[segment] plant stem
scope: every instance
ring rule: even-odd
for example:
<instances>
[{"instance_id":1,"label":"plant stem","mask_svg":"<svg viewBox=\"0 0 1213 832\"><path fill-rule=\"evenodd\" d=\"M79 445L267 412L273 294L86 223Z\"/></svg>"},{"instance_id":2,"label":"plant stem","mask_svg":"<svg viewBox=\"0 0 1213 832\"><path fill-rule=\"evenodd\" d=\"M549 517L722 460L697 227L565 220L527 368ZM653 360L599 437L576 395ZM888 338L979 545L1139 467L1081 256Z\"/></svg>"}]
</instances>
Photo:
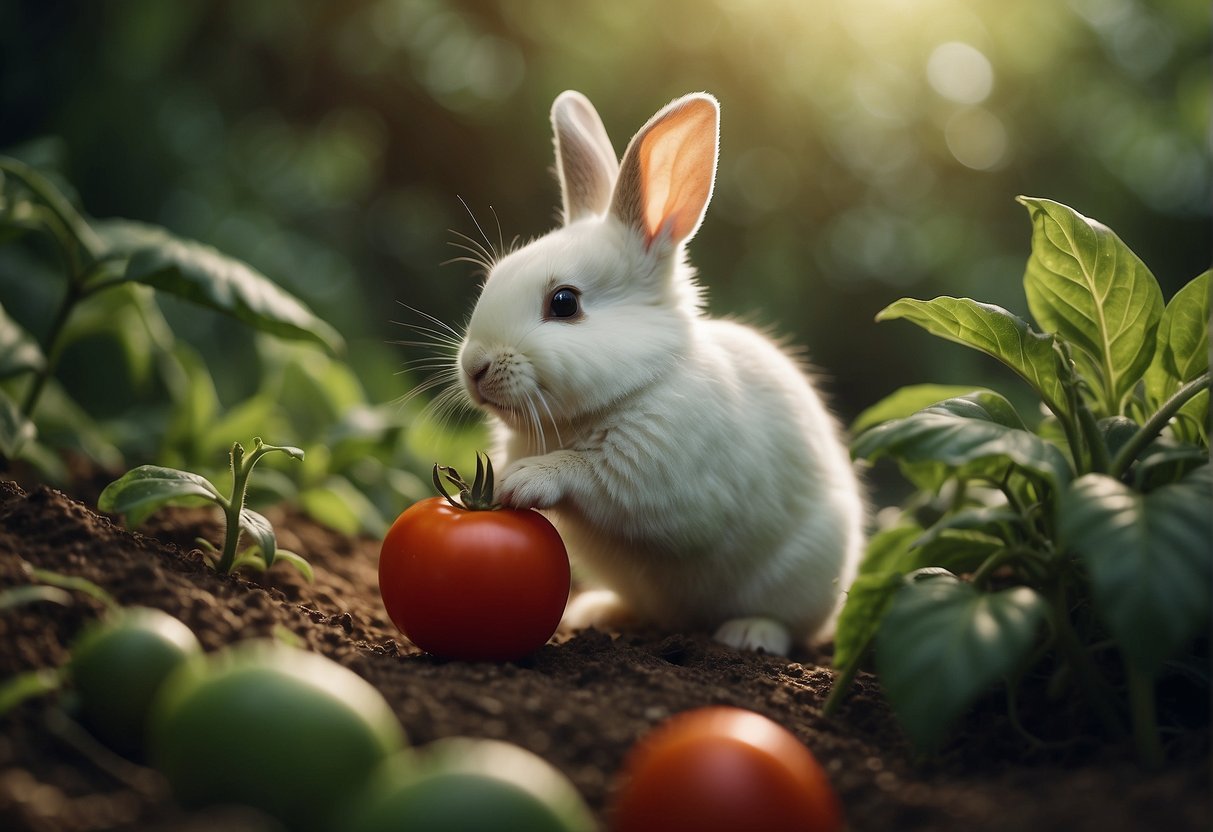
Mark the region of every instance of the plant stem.
<instances>
[{"instance_id":1,"label":"plant stem","mask_svg":"<svg viewBox=\"0 0 1213 832\"><path fill-rule=\"evenodd\" d=\"M1099 673L1092 660L1087 648L1078 637L1071 626L1069 606L1066 590L1063 580L1059 578L1053 584L1050 600L1053 616L1053 623L1058 645L1067 662L1071 665L1087 699L1107 731L1113 736L1122 736L1126 730L1121 718L1115 707L1106 682Z\"/></svg>"},{"instance_id":2,"label":"plant stem","mask_svg":"<svg viewBox=\"0 0 1213 832\"><path fill-rule=\"evenodd\" d=\"M1006 478L998 485L1011 508L1022 518L1022 533L1041 555L1043 560L1047 561L1051 558L1053 551L1051 541L1036 528L1040 505L1025 506L1012 487Z\"/></svg>"},{"instance_id":3,"label":"plant stem","mask_svg":"<svg viewBox=\"0 0 1213 832\"><path fill-rule=\"evenodd\" d=\"M303 460L303 452L297 448L264 444L260 437L254 437L254 446L252 452L246 457L243 447L238 442L234 443L230 455L233 483L231 496L222 504L226 519L225 540L216 569L224 573L231 572L237 560L237 551L242 529L241 520L246 498L248 481L253 469L261 457L271 452L278 451L284 452L296 459ZM266 550L271 553L266 557L272 557L272 550Z\"/></svg>"},{"instance_id":4,"label":"plant stem","mask_svg":"<svg viewBox=\"0 0 1213 832\"><path fill-rule=\"evenodd\" d=\"M1077 403L1079 420L1087 445L1090 451L1090 471L1096 473L1106 473L1109 467L1109 461L1107 445L1102 435L1091 411L1084 403Z\"/></svg>"},{"instance_id":5,"label":"plant stem","mask_svg":"<svg viewBox=\"0 0 1213 832\"><path fill-rule=\"evenodd\" d=\"M233 445L230 455L232 475L232 492L224 508L226 523L225 537L216 571L227 574L232 571L242 530L239 516L244 506L248 476L252 466L245 464L243 447L237 441Z\"/></svg>"},{"instance_id":6,"label":"plant stem","mask_svg":"<svg viewBox=\"0 0 1213 832\"><path fill-rule=\"evenodd\" d=\"M1120 478L1143 450L1166 426L1182 406L1210 385L1210 374L1207 370L1204 374L1181 387L1168 401L1163 404L1120 450L1111 464L1109 472L1112 477Z\"/></svg>"},{"instance_id":7,"label":"plant stem","mask_svg":"<svg viewBox=\"0 0 1213 832\"><path fill-rule=\"evenodd\" d=\"M982 589L991 575L1001 566L1021 553L1017 548L1003 548L988 556L972 575L971 580L972 584Z\"/></svg>"},{"instance_id":8,"label":"plant stem","mask_svg":"<svg viewBox=\"0 0 1213 832\"><path fill-rule=\"evenodd\" d=\"M871 648L871 639L868 644L856 655L854 659L835 679L823 707L823 715L829 717L834 715L844 699L849 692L860 665Z\"/></svg>"},{"instance_id":9,"label":"plant stem","mask_svg":"<svg viewBox=\"0 0 1213 832\"><path fill-rule=\"evenodd\" d=\"M1065 435L1067 443L1070 449L1071 464L1072 468L1076 473L1082 471L1084 459L1082 434L1075 424L1071 414L1059 414L1059 422Z\"/></svg>"},{"instance_id":10,"label":"plant stem","mask_svg":"<svg viewBox=\"0 0 1213 832\"><path fill-rule=\"evenodd\" d=\"M1157 768L1164 762L1164 754L1159 737L1156 714L1154 678L1126 662L1126 669L1132 717L1134 741L1139 755L1143 763L1150 768Z\"/></svg>"},{"instance_id":11,"label":"plant stem","mask_svg":"<svg viewBox=\"0 0 1213 832\"><path fill-rule=\"evenodd\" d=\"M104 243L72 204L49 180L36 170L15 159L0 156L0 172L22 183L47 211L42 223L57 243L65 262L68 286L54 319L43 350L46 356L45 365L35 375L20 411L25 418L31 418L49 380L53 375L63 348L62 337L68 320L77 304L92 291L84 286L96 268L105 248Z\"/></svg>"},{"instance_id":12,"label":"plant stem","mask_svg":"<svg viewBox=\"0 0 1213 832\"><path fill-rule=\"evenodd\" d=\"M70 281L51 326L44 349L45 355L45 364L35 375L21 408L21 414L27 418L31 418L49 380L53 375L64 347L62 337L66 329L66 325L80 298L80 287L75 281Z\"/></svg>"},{"instance_id":13,"label":"plant stem","mask_svg":"<svg viewBox=\"0 0 1213 832\"><path fill-rule=\"evenodd\" d=\"M1066 412L1053 411L1063 430L1069 447L1072 467L1076 474L1084 470L1084 455L1081 431L1075 421L1082 404L1072 359L1066 344L1058 338L1054 342L1055 363L1066 401Z\"/></svg>"},{"instance_id":14,"label":"plant stem","mask_svg":"<svg viewBox=\"0 0 1213 832\"><path fill-rule=\"evenodd\" d=\"M76 307L84 300L97 292L116 285L118 281L86 285L94 273L103 272L105 264L101 261L95 262L89 270L82 272L77 271L79 267L74 258L69 258L68 266L69 272L67 287L53 320L44 345L45 362L43 367L36 371L20 411L27 419L32 419L33 413L49 381L53 377L65 346L63 338L69 320Z\"/></svg>"}]
</instances>

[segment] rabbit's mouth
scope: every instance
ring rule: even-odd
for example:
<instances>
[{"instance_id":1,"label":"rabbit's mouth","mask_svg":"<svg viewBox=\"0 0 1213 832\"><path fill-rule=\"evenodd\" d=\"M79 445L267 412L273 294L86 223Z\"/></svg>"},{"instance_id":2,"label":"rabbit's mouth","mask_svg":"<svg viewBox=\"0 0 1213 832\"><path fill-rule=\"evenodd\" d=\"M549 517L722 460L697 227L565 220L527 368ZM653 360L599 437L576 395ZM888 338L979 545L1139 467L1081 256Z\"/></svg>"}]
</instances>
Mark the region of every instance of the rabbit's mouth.
<instances>
[{"instance_id":1,"label":"rabbit's mouth","mask_svg":"<svg viewBox=\"0 0 1213 832\"><path fill-rule=\"evenodd\" d=\"M487 396L477 388L472 393L475 402L478 407L488 410L494 414L503 417L513 416L518 412L516 407L498 401Z\"/></svg>"}]
</instances>

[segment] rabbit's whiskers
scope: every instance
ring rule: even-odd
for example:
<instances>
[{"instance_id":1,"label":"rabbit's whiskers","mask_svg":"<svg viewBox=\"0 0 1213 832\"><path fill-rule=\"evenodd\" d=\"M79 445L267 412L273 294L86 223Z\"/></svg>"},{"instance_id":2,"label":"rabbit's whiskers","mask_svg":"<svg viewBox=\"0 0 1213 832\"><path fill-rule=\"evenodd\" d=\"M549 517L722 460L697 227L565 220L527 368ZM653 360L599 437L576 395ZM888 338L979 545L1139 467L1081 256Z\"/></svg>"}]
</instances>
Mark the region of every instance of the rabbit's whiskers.
<instances>
[{"instance_id":1,"label":"rabbit's whiskers","mask_svg":"<svg viewBox=\"0 0 1213 832\"><path fill-rule=\"evenodd\" d=\"M434 316L406 304L400 304L412 313L423 319L425 323L392 322L413 332L418 338L390 342L397 345L423 348L431 351L430 355L406 361L401 373L418 373L425 376L396 402L399 409L403 409L418 397L435 390L440 391L422 408L419 418L432 421L438 430L445 432L453 422L461 423L477 411L464 393L461 381L462 372L458 363L458 354L461 342L460 332Z\"/></svg>"}]
</instances>

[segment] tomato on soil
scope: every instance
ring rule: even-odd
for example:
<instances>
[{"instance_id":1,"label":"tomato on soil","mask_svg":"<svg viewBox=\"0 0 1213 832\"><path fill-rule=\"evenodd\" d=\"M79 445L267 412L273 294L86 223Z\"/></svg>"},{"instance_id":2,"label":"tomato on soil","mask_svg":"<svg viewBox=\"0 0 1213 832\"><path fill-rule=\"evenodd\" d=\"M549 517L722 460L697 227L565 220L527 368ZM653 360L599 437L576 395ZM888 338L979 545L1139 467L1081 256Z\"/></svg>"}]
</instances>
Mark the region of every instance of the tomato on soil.
<instances>
[{"instance_id":1,"label":"tomato on soil","mask_svg":"<svg viewBox=\"0 0 1213 832\"><path fill-rule=\"evenodd\" d=\"M353 671L319 654L258 640L241 643L179 668L166 682L154 705L149 728L150 759L169 782L177 799L187 807L231 803L257 807L280 820L289 829L307 832L342 828L333 815L385 758L401 750L406 739L396 716L377 689Z\"/></svg>"},{"instance_id":2,"label":"tomato on soil","mask_svg":"<svg viewBox=\"0 0 1213 832\"><path fill-rule=\"evenodd\" d=\"M169 614L153 608L133 607L123 609L85 629L72 646L68 673L79 696L84 719L91 730L110 747L130 756L139 756L143 746L147 713L165 679L179 666L202 655L202 648L192 631L182 622Z\"/></svg>"},{"instance_id":3,"label":"tomato on soil","mask_svg":"<svg viewBox=\"0 0 1213 832\"><path fill-rule=\"evenodd\" d=\"M827 776L809 750L786 729L759 714L732 707L707 707L675 715L639 741L626 758L610 815L612 829L627 832L694 830L698 832L765 832L836 832L842 828L841 806Z\"/></svg>"},{"instance_id":4,"label":"tomato on soil","mask_svg":"<svg viewBox=\"0 0 1213 832\"><path fill-rule=\"evenodd\" d=\"M570 569L565 547L554 527L540 514L532 510L493 509L471 510L454 505L444 497L433 497L413 505L397 518L382 543L378 579L384 604L393 622L417 647L437 656L453 659L503 661L521 658L542 646L556 630L569 595Z\"/></svg>"},{"instance_id":5,"label":"tomato on soil","mask_svg":"<svg viewBox=\"0 0 1213 832\"><path fill-rule=\"evenodd\" d=\"M403 829L432 830L525 830L529 832L592 832L596 827L592 815L571 782L543 758L518 746L495 740L449 737L435 741L417 753L398 754L383 763L366 788L353 799L343 827L351 832L392 832Z\"/></svg>"}]
</instances>

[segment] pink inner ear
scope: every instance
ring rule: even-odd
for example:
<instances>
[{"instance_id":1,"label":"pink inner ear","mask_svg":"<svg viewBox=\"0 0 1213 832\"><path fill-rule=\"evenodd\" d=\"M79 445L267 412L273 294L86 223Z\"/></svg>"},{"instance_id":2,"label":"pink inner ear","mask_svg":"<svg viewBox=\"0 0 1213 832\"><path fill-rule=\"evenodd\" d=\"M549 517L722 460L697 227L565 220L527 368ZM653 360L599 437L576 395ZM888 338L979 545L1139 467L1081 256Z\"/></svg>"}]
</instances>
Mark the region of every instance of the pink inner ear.
<instances>
[{"instance_id":1,"label":"pink inner ear","mask_svg":"<svg viewBox=\"0 0 1213 832\"><path fill-rule=\"evenodd\" d=\"M639 155L641 178L643 185L643 211L645 231L649 243L663 233L668 233L671 243L679 243L692 233L698 224L711 194L715 170L716 137L716 110L708 101L692 100L652 127L642 140Z\"/></svg>"}]
</instances>

